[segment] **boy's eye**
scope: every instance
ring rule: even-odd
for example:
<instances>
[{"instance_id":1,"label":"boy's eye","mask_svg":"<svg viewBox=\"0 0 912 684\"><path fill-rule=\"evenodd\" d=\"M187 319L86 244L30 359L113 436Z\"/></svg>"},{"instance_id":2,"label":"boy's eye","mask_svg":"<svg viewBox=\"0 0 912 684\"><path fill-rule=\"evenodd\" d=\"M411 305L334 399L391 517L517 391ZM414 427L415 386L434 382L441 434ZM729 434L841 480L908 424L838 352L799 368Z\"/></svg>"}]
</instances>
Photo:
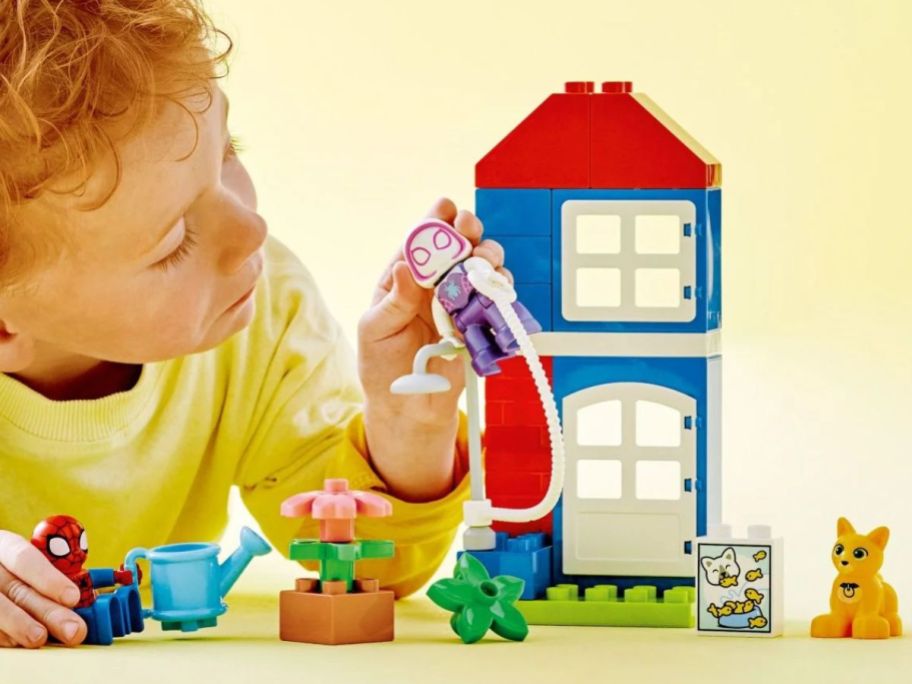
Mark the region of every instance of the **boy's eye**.
<instances>
[{"instance_id":1,"label":"boy's eye","mask_svg":"<svg viewBox=\"0 0 912 684\"><path fill-rule=\"evenodd\" d=\"M188 225L185 229L184 238L180 245L172 252L167 256L155 264L154 267L162 271L166 271L171 267L176 265L185 259L189 254L197 243L195 238L195 234Z\"/></svg>"}]
</instances>

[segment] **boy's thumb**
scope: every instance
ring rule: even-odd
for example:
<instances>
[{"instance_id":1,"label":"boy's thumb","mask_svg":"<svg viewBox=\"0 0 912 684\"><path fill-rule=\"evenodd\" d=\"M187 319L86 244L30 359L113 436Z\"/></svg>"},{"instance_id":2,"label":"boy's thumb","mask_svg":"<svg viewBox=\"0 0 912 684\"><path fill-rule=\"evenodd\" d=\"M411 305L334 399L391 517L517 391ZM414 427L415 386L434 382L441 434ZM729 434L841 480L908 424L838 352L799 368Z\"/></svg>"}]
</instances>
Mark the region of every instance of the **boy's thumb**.
<instances>
[{"instance_id":1,"label":"boy's thumb","mask_svg":"<svg viewBox=\"0 0 912 684\"><path fill-rule=\"evenodd\" d=\"M419 314L420 308L425 299L426 290L416 283L407 265L403 262L397 262L393 268L393 287L390 293L396 308L402 312L410 320Z\"/></svg>"},{"instance_id":2,"label":"boy's thumb","mask_svg":"<svg viewBox=\"0 0 912 684\"><path fill-rule=\"evenodd\" d=\"M407 266L403 261L394 265L392 271L392 286L390 290L378 304L371 317L378 337L382 337L392 334L405 326L418 316L425 297L425 290L415 282Z\"/></svg>"}]
</instances>

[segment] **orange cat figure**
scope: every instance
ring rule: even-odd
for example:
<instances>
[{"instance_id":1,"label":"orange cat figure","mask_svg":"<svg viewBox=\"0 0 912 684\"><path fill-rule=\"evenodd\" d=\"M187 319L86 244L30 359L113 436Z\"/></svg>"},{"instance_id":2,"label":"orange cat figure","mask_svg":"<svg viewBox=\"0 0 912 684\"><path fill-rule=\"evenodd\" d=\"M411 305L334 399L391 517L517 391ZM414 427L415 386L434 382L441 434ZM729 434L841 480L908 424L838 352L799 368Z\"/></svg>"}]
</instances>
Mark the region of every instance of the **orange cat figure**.
<instances>
[{"instance_id":1,"label":"orange cat figure","mask_svg":"<svg viewBox=\"0 0 912 684\"><path fill-rule=\"evenodd\" d=\"M881 639L901 635L902 627L898 612L898 601L896 591L879 576L889 535L888 527L879 527L866 535L858 534L846 518L839 518L837 525L837 540L832 553L832 561L839 573L833 583L830 601L830 613L818 616L811 623L811 637L835 638L850 637L866 639Z\"/></svg>"}]
</instances>

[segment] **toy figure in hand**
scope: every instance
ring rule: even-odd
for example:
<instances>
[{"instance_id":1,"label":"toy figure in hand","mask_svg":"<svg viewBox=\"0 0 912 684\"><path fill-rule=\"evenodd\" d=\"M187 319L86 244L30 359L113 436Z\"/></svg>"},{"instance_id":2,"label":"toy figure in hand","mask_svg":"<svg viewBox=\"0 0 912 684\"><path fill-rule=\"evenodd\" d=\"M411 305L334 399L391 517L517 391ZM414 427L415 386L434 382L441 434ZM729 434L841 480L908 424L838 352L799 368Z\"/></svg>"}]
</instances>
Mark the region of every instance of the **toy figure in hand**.
<instances>
[{"instance_id":1,"label":"toy figure in hand","mask_svg":"<svg viewBox=\"0 0 912 684\"><path fill-rule=\"evenodd\" d=\"M127 570L85 570L83 566L87 558L88 548L86 531L76 519L66 515L57 515L46 519L37 525L32 536L32 544L40 550L56 568L69 578L80 590L80 600L75 607L84 608L92 605L96 599L95 586L103 587L118 585L129 585L133 583L132 573Z\"/></svg>"},{"instance_id":2,"label":"toy figure in hand","mask_svg":"<svg viewBox=\"0 0 912 684\"><path fill-rule=\"evenodd\" d=\"M435 325L443 338L462 344L455 339L454 328L462 334L466 348L471 356L473 369L481 376L488 376L501 372L496 362L515 355L519 349L518 343L492 300L479 292L474 284L483 279L499 287L511 287L504 277L496 272L486 259L471 256L473 247L470 242L446 222L435 219L427 219L413 229L406 240L404 251L405 260L416 282L425 289L435 288L432 310ZM541 327L524 306L514 299L512 306L527 333L532 334L541 331Z\"/></svg>"},{"instance_id":3,"label":"toy figure in hand","mask_svg":"<svg viewBox=\"0 0 912 684\"><path fill-rule=\"evenodd\" d=\"M88 552L88 543L85 529L79 521L69 515L55 515L39 523L34 530L31 541L59 571L68 577L80 589L80 599L74 610L87 623L88 631L85 643L110 644L115 636L122 636L143 629L140 601L132 572L124 569L84 569ZM121 588L112 593L97 595L96 588L117 587Z\"/></svg>"}]
</instances>

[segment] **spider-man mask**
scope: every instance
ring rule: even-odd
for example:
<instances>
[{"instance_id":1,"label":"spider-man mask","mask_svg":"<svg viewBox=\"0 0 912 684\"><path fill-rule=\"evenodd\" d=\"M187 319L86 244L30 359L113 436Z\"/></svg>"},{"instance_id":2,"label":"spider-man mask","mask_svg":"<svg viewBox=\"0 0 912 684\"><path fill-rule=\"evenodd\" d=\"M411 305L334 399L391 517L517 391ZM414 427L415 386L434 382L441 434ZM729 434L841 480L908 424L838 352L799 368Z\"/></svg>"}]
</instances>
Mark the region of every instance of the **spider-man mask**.
<instances>
[{"instance_id":1,"label":"spider-man mask","mask_svg":"<svg viewBox=\"0 0 912 684\"><path fill-rule=\"evenodd\" d=\"M63 515L56 515L46 519L37 525L31 539L32 544L42 552L58 570L70 578L83 572L83 567L87 557L88 547L85 529L81 523L71 516Z\"/></svg>"}]
</instances>

